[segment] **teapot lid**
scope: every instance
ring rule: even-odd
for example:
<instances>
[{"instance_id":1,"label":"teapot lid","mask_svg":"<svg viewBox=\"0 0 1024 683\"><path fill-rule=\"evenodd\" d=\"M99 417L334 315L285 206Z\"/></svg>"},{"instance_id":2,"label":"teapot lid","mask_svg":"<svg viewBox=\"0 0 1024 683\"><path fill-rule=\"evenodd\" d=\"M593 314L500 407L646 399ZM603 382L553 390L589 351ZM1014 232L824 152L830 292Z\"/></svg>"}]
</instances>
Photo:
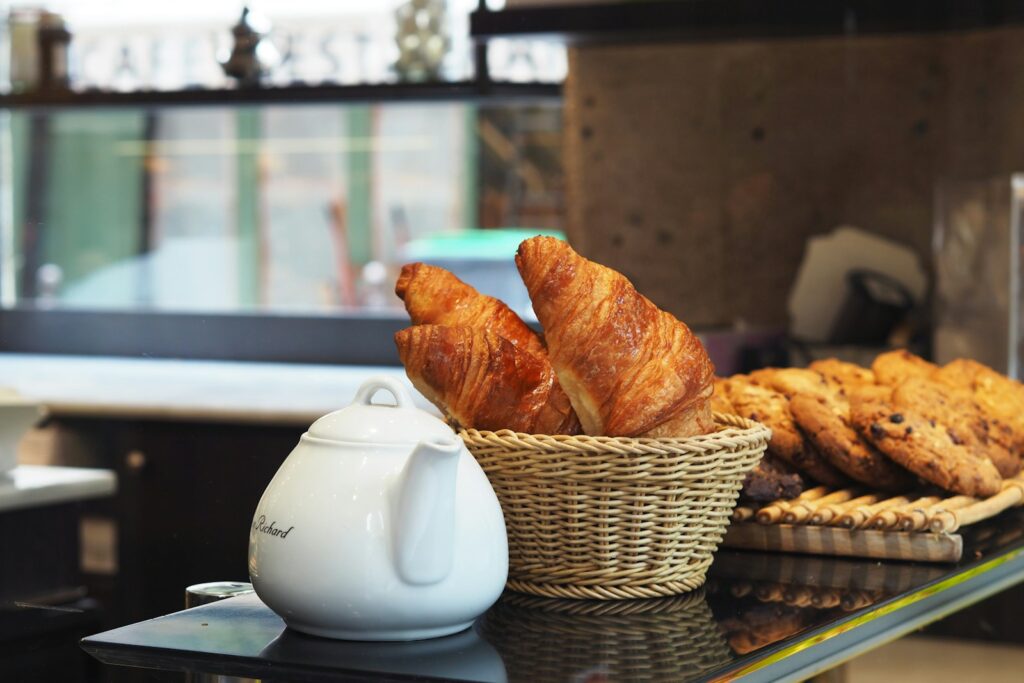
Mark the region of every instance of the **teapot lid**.
<instances>
[{"instance_id":1,"label":"teapot lid","mask_svg":"<svg viewBox=\"0 0 1024 683\"><path fill-rule=\"evenodd\" d=\"M400 380L385 376L378 376L368 380L361 385L352 403L346 407L323 416L316 420L307 431L309 436L325 440L377 444L413 444L423 440L442 439L451 439L454 431L440 419L416 407L408 390ZM372 397L383 389L394 397L395 404L372 403Z\"/></svg>"}]
</instances>

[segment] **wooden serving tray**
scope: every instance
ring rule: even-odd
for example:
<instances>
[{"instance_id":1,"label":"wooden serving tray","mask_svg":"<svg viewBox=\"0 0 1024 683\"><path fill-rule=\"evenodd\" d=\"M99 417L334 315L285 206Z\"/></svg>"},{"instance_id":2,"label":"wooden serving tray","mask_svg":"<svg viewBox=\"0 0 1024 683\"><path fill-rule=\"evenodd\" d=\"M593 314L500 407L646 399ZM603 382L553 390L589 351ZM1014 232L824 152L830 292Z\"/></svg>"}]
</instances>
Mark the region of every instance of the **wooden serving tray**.
<instances>
[{"instance_id":1,"label":"wooden serving tray","mask_svg":"<svg viewBox=\"0 0 1024 683\"><path fill-rule=\"evenodd\" d=\"M893 497L856 488L836 490L820 487L808 490L795 499L771 503L759 508L739 505L733 512L732 522L722 543L723 547L855 557L943 562L958 562L963 552L963 537L956 532L963 527L992 517L1010 508L1024 504L1024 474L1003 482L1002 492L986 499L932 492L922 492Z\"/></svg>"}]
</instances>

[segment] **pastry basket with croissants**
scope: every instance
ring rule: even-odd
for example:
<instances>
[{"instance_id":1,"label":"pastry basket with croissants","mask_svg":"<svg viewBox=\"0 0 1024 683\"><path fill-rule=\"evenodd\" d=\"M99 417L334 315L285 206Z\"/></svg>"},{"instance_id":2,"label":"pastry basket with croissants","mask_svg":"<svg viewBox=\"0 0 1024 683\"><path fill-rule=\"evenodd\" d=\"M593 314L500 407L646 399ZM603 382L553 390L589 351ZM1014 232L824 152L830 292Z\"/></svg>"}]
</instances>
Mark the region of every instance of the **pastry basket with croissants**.
<instances>
[{"instance_id":1,"label":"pastry basket with croissants","mask_svg":"<svg viewBox=\"0 0 1024 683\"><path fill-rule=\"evenodd\" d=\"M687 326L637 292L624 275L579 256L565 241L537 236L522 242L515 259L545 334L541 337L500 300L482 295L441 268L419 263L405 266L395 287L414 325L395 334L399 355L411 382L448 417L486 473L503 507L509 539L509 589L546 597L606 599L671 596L700 587L727 525L745 476L761 460L771 431L743 417L711 412L714 369L702 344Z\"/></svg>"}]
</instances>

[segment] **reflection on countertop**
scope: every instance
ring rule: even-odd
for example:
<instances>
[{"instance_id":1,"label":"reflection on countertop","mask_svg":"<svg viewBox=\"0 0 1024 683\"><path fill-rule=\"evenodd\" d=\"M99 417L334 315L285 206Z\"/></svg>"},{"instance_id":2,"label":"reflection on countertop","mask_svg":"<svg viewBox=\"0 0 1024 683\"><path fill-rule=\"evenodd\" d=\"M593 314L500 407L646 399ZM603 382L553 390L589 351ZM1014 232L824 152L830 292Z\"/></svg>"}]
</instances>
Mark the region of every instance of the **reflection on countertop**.
<instances>
[{"instance_id":1,"label":"reflection on countertop","mask_svg":"<svg viewBox=\"0 0 1024 683\"><path fill-rule=\"evenodd\" d=\"M545 681L602 680L623 681L646 680L682 681L694 679L728 664L732 658L724 637L715 621L702 590L690 594L669 598L609 602L550 599L508 593L483 617L481 630L484 636L502 654L510 681Z\"/></svg>"},{"instance_id":2,"label":"reflection on countertop","mask_svg":"<svg viewBox=\"0 0 1024 683\"><path fill-rule=\"evenodd\" d=\"M714 606L718 623L735 655L746 655L815 627L840 621L848 615L862 610L913 587L939 578L949 571L942 565L916 565L762 553L721 552L716 561L715 571L708 587L710 601Z\"/></svg>"}]
</instances>

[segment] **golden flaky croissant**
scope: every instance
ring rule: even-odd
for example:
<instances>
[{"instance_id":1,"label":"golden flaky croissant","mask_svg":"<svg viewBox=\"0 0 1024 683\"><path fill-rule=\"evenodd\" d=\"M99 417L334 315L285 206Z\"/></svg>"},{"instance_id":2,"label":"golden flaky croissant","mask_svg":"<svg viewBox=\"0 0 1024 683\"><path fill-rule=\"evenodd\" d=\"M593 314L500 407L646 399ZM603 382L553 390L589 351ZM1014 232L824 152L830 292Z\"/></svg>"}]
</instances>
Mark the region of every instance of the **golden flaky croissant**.
<instances>
[{"instance_id":1,"label":"golden flaky croissant","mask_svg":"<svg viewBox=\"0 0 1024 683\"><path fill-rule=\"evenodd\" d=\"M421 263L404 265L394 291L403 301L414 325L433 324L452 326L465 326L492 332L529 351L536 353L544 353L544 345L539 335L530 328L502 301L482 294L445 269Z\"/></svg>"},{"instance_id":2,"label":"golden flaky croissant","mask_svg":"<svg viewBox=\"0 0 1024 683\"><path fill-rule=\"evenodd\" d=\"M471 328L434 325L418 325L400 331L394 336L400 358L413 385L434 404L462 427L484 430L510 429L519 432L542 434L577 434L581 432L579 422L546 357L528 351L489 331Z\"/></svg>"},{"instance_id":3,"label":"golden flaky croissant","mask_svg":"<svg viewBox=\"0 0 1024 683\"><path fill-rule=\"evenodd\" d=\"M551 362L587 434L618 436L690 436L715 430L709 402L712 393L714 369L703 346L684 323L660 309L634 289L631 283L618 272L583 258L562 241L547 237L534 237L521 244L515 259L543 328Z\"/></svg>"}]
</instances>

